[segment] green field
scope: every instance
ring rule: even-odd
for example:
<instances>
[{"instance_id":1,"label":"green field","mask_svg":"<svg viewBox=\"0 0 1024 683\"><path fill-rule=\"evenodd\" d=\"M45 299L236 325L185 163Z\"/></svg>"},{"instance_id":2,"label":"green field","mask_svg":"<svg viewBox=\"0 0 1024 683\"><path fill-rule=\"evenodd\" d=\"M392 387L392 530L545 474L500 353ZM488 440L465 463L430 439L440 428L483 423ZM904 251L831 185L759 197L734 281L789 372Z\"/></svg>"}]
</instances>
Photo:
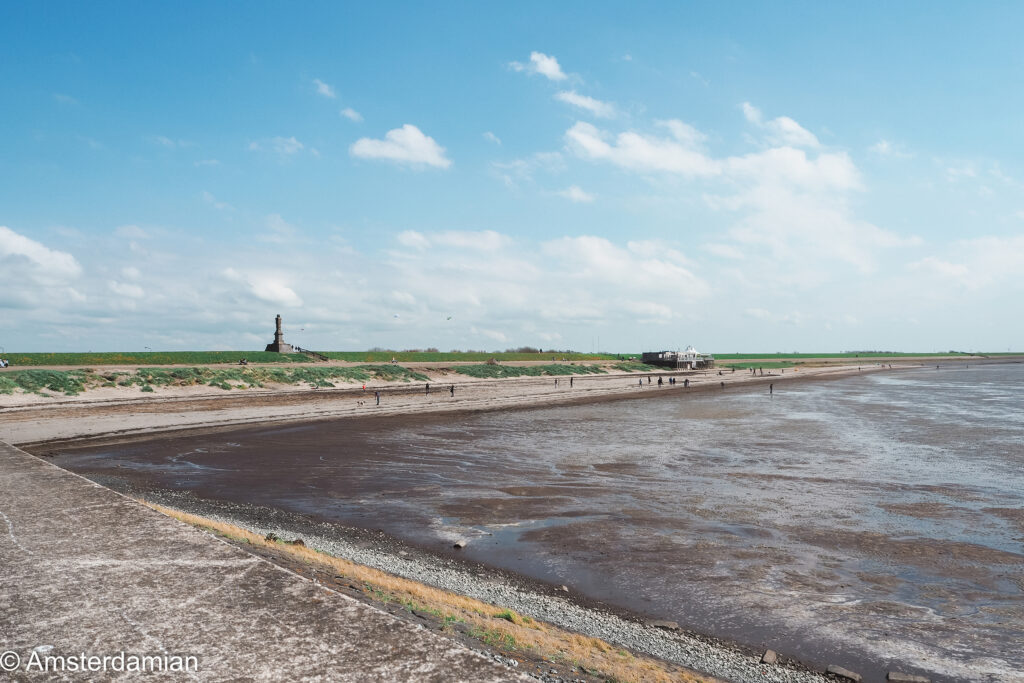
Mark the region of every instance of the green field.
<instances>
[{"instance_id":1,"label":"green field","mask_svg":"<svg viewBox=\"0 0 1024 683\"><path fill-rule=\"evenodd\" d=\"M282 354L259 351L182 351L180 352L114 352L82 353L11 353L4 356L10 363L12 367L51 366L128 365L202 365L235 364L244 357L251 363L302 363L315 362L311 358L301 354Z\"/></svg>"},{"instance_id":2,"label":"green field","mask_svg":"<svg viewBox=\"0 0 1024 683\"><path fill-rule=\"evenodd\" d=\"M781 369L794 367L794 363L785 361L767 361L763 362L756 361L752 362L747 362L720 364L718 365L719 369L730 369L734 368L738 369L762 368L763 369Z\"/></svg>"},{"instance_id":3,"label":"green field","mask_svg":"<svg viewBox=\"0 0 1024 683\"><path fill-rule=\"evenodd\" d=\"M755 359L778 359L835 358L839 359L846 358L884 358L927 356L938 357L956 357L966 355L1009 355L1007 354L971 354L964 352L949 351L951 352L873 352L851 353L720 353L714 354L716 361Z\"/></svg>"},{"instance_id":4,"label":"green field","mask_svg":"<svg viewBox=\"0 0 1024 683\"><path fill-rule=\"evenodd\" d=\"M410 351L386 351L324 352L325 355L332 359L354 362L390 362L393 358L399 362L484 362L491 359L499 361L541 361L564 360L568 361L591 360L617 360L619 356L612 354L591 354L563 352L535 353L458 351L440 352Z\"/></svg>"}]
</instances>

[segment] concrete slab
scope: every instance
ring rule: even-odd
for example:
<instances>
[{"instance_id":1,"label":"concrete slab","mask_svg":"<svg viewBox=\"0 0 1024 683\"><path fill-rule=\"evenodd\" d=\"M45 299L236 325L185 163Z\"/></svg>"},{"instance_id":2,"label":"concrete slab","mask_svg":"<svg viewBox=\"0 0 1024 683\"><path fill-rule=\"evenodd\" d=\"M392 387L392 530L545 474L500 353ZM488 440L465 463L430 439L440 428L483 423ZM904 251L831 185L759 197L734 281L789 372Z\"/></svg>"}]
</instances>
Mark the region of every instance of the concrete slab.
<instances>
[{"instance_id":1,"label":"concrete slab","mask_svg":"<svg viewBox=\"0 0 1024 683\"><path fill-rule=\"evenodd\" d=\"M147 680L360 681L530 681L448 639L332 591L2 442L0 444L0 680L100 680L138 678L138 672L118 672L132 664L131 657L156 656L162 664L191 670L147 675ZM39 669L25 670L33 661L43 665L46 656L74 658L77 666L96 664L87 657L108 657L106 672L76 673L67 670L40 675ZM21 664L9 671L16 658Z\"/></svg>"}]
</instances>

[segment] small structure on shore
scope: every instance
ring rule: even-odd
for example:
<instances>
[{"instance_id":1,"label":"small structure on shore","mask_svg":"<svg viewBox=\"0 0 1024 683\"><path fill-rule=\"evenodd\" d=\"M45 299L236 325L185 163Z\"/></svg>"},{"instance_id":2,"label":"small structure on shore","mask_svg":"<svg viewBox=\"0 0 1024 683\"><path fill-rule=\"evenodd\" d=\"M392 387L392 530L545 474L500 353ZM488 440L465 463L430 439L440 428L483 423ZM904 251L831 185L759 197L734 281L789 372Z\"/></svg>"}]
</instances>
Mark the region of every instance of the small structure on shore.
<instances>
[{"instance_id":1,"label":"small structure on shore","mask_svg":"<svg viewBox=\"0 0 1024 683\"><path fill-rule=\"evenodd\" d=\"M280 313L276 317L276 329L273 343L266 345L265 352L292 353L296 353L296 349L292 345L288 344L283 341L282 324L282 319Z\"/></svg>"},{"instance_id":2,"label":"small structure on shore","mask_svg":"<svg viewBox=\"0 0 1024 683\"><path fill-rule=\"evenodd\" d=\"M688 346L685 351L670 351L642 352L642 362L646 364L677 369L705 369L714 367L714 355L700 353L692 346Z\"/></svg>"}]
</instances>

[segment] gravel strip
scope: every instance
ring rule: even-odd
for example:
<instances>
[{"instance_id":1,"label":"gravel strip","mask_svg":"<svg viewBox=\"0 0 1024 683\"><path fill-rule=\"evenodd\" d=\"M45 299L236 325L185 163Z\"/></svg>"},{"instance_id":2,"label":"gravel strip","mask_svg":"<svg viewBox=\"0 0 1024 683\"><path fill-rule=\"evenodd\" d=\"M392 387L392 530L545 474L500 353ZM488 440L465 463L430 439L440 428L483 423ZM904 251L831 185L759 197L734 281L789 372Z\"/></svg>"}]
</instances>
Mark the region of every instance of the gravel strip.
<instances>
[{"instance_id":1,"label":"gravel strip","mask_svg":"<svg viewBox=\"0 0 1024 683\"><path fill-rule=\"evenodd\" d=\"M240 527L261 535L271 533L286 539L301 537L307 546L365 566L503 607L584 635L595 637L620 646L678 664L696 671L738 683L819 683L830 679L822 674L781 664L762 664L756 656L682 632L671 632L626 619L614 614L578 605L569 599L520 588L503 579L495 572L468 569L453 560L416 550L400 555L394 550L392 539L381 534L377 542L354 542L342 537L334 524L295 519L287 513L260 507L200 500L188 494L165 491L145 491L145 499L176 509Z\"/></svg>"}]
</instances>

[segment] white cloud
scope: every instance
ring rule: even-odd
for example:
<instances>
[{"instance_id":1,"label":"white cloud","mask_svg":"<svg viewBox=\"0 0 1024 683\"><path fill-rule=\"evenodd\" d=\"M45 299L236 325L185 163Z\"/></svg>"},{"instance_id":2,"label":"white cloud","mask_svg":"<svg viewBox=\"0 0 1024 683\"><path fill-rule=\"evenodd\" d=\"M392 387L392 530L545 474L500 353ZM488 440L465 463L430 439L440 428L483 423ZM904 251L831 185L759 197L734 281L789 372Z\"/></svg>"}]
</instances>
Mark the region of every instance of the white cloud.
<instances>
[{"instance_id":1,"label":"white cloud","mask_svg":"<svg viewBox=\"0 0 1024 683\"><path fill-rule=\"evenodd\" d=\"M883 138L869 148L874 153L884 156L892 154L893 150L892 144Z\"/></svg>"},{"instance_id":2,"label":"white cloud","mask_svg":"<svg viewBox=\"0 0 1024 683\"><path fill-rule=\"evenodd\" d=\"M255 141L251 141L248 146L249 151L263 151L270 150L282 156L290 156L298 153L305 149L305 145L293 136L289 137L276 137Z\"/></svg>"},{"instance_id":3,"label":"white cloud","mask_svg":"<svg viewBox=\"0 0 1024 683\"><path fill-rule=\"evenodd\" d=\"M284 278L276 274L264 272L244 274L232 268L228 268L223 271L223 275L227 280L244 284L248 293L263 301L290 307L297 307L302 305L302 300L288 284Z\"/></svg>"},{"instance_id":4,"label":"white cloud","mask_svg":"<svg viewBox=\"0 0 1024 683\"><path fill-rule=\"evenodd\" d=\"M233 207L228 203L216 200L216 197L209 192L204 190L200 195L205 202L210 205L219 210L233 210Z\"/></svg>"},{"instance_id":5,"label":"white cloud","mask_svg":"<svg viewBox=\"0 0 1024 683\"><path fill-rule=\"evenodd\" d=\"M387 132L384 140L361 138L351 146L350 152L353 156L365 159L375 159L386 160L415 167L430 166L437 168L449 168L452 162L445 157L445 149L436 143L434 139L426 135L415 125L406 124L401 127Z\"/></svg>"},{"instance_id":6,"label":"white cloud","mask_svg":"<svg viewBox=\"0 0 1024 683\"><path fill-rule=\"evenodd\" d=\"M293 225L284 220L281 215L275 213L267 216L265 220L265 224L269 231L259 236L260 240L266 242L280 244L288 243L294 240L298 234L298 229Z\"/></svg>"},{"instance_id":7,"label":"white cloud","mask_svg":"<svg viewBox=\"0 0 1024 683\"><path fill-rule=\"evenodd\" d=\"M791 147L778 147L742 156L717 159L710 156L699 146L704 137L691 126L676 119L659 123L671 132L672 138L662 138L629 131L613 136L586 122L578 122L565 133L570 148L580 157L597 161L607 161L624 168L644 172L662 172L691 177L704 177L755 178L760 180L781 182L813 188L828 187L855 189L861 185L858 171L845 153L821 153L814 159L809 158L805 151Z\"/></svg>"},{"instance_id":8,"label":"white cloud","mask_svg":"<svg viewBox=\"0 0 1024 683\"><path fill-rule=\"evenodd\" d=\"M145 296L145 292L142 287L134 284L126 283L110 280L107 287L113 292L121 296L133 299L140 299Z\"/></svg>"},{"instance_id":9,"label":"white cloud","mask_svg":"<svg viewBox=\"0 0 1024 683\"><path fill-rule=\"evenodd\" d=\"M572 185L564 190L557 192L558 195L575 202L579 202L588 203L594 201L595 196L586 192L576 185Z\"/></svg>"},{"instance_id":10,"label":"white cloud","mask_svg":"<svg viewBox=\"0 0 1024 683\"><path fill-rule=\"evenodd\" d=\"M698 148L691 133L693 129L683 122L673 121L666 124L673 134L673 138L658 138L627 131L613 137L589 123L579 121L565 133L570 148L579 156L587 159L608 161L614 164L631 170L665 172L697 177L719 175L722 171L721 164L708 156Z\"/></svg>"},{"instance_id":11,"label":"white cloud","mask_svg":"<svg viewBox=\"0 0 1024 683\"><path fill-rule=\"evenodd\" d=\"M351 107L347 107L340 110L340 115L345 117L352 121L357 122L363 122L363 116Z\"/></svg>"},{"instance_id":12,"label":"white cloud","mask_svg":"<svg viewBox=\"0 0 1024 683\"><path fill-rule=\"evenodd\" d=\"M147 231L136 225L123 225L115 228L115 234L121 237L132 239L145 239L151 237Z\"/></svg>"},{"instance_id":13,"label":"white cloud","mask_svg":"<svg viewBox=\"0 0 1024 683\"><path fill-rule=\"evenodd\" d=\"M430 243L428 239L422 234L416 231L408 230L399 234L396 238L401 245L412 248L419 249L423 249L429 247Z\"/></svg>"},{"instance_id":14,"label":"white cloud","mask_svg":"<svg viewBox=\"0 0 1024 683\"><path fill-rule=\"evenodd\" d=\"M0 226L0 263L12 270L17 263L28 264L36 274L46 279L63 279L77 277L81 272L81 267L71 254L51 249L38 242L16 232L5 226Z\"/></svg>"},{"instance_id":15,"label":"white cloud","mask_svg":"<svg viewBox=\"0 0 1024 683\"><path fill-rule=\"evenodd\" d=\"M496 175L511 189L517 189L521 182L532 183L537 172L552 174L565 170L566 166L563 156L557 152L545 153L541 152L526 158L516 159L506 162L493 162L491 166Z\"/></svg>"},{"instance_id":16,"label":"white cloud","mask_svg":"<svg viewBox=\"0 0 1024 683\"><path fill-rule=\"evenodd\" d=\"M502 144L502 140L491 131L486 131L483 135L484 139L495 144L500 145Z\"/></svg>"},{"instance_id":17,"label":"white cloud","mask_svg":"<svg viewBox=\"0 0 1024 683\"><path fill-rule=\"evenodd\" d=\"M562 70L556 58L536 51L531 52L529 63L525 64L517 62L511 62L509 66L516 71L539 74L544 76L551 80L560 81L567 79L567 75Z\"/></svg>"},{"instance_id":18,"label":"white cloud","mask_svg":"<svg viewBox=\"0 0 1024 683\"><path fill-rule=\"evenodd\" d=\"M316 78L313 82L319 95L332 99L337 97L336 93L333 87L320 79Z\"/></svg>"},{"instance_id":19,"label":"white cloud","mask_svg":"<svg viewBox=\"0 0 1024 683\"><path fill-rule=\"evenodd\" d=\"M704 192L705 203L714 213L735 216L721 238L703 249L718 256L735 260L743 257L749 264L735 279L755 278L790 291L811 289L840 276L835 264L850 266L861 274L877 270L879 250L918 245L920 239L898 235L850 215L848 195L863 188L859 171L845 152L810 152L790 145L777 146L740 156L715 157L703 150L704 135L689 125L675 120L660 123L672 135L665 137L629 131L613 135L581 121L565 133L569 148L583 158L646 174L660 174L713 183L718 192ZM744 111L749 119L766 127L756 109L748 104Z\"/></svg>"},{"instance_id":20,"label":"white cloud","mask_svg":"<svg viewBox=\"0 0 1024 683\"><path fill-rule=\"evenodd\" d=\"M735 260L741 260L745 258L743 251L732 245L716 243L704 244L702 248L706 251L716 256L723 258Z\"/></svg>"},{"instance_id":21,"label":"white cloud","mask_svg":"<svg viewBox=\"0 0 1024 683\"><path fill-rule=\"evenodd\" d=\"M950 288L974 292L986 288L999 288L1007 292L1018 292L1024 289L1024 283L1019 274L1024 271L1024 234L1009 236L991 236L955 241L947 246L944 254L926 256L907 265L908 270L924 280L918 286L923 290L929 290L933 293L947 293Z\"/></svg>"},{"instance_id":22,"label":"white cloud","mask_svg":"<svg viewBox=\"0 0 1024 683\"><path fill-rule=\"evenodd\" d=\"M181 139L175 140L163 135L158 135L151 138L153 143L168 148L178 148L195 146L195 143L190 141Z\"/></svg>"},{"instance_id":23,"label":"white cloud","mask_svg":"<svg viewBox=\"0 0 1024 683\"><path fill-rule=\"evenodd\" d=\"M601 118L613 118L616 112L613 105L585 95L581 95L574 91L562 91L555 95L556 99L581 109L588 111L595 116Z\"/></svg>"},{"instance_id":24,"label":"white cloud","mask_svg":"<svg viewBox=\"0 0 1024 683\"><path fill-rule=\"evenodd\" d=\"M442 246L465 250L488 251L493 251L507 247L511 244L511 240L506 236L491 230L479 231L445 231L432 233L428 236L416 231L408 230L399 234L396 239L403 246L421 250L434 246Z\"/></svg>"},{"instance_id":25,"label":"white cloud","mask_svg":"<svg viewBox=\"0 0 1024 683\"><path fill-rule=\"evenodd\" d=\"M78 100L72 96L60 93L54 93L53 96L54 100L59 104L64 105L75 105L80 104Z\"/></svg>"},{"instance_id":26,"label":"white cloud","mask_svg":"<svg viewBox=\"0 0 1024 683\"><path fill-rule=\"evenodd\" d=\"M768 140L771 144L813 148L818 148L820 144L816 136L804 128L790 117L783 116L764 122L761 110L747 102L743 102L742 107L745 116L748 121L768 133Z\"/></svg>"},{"instance_id":27,"label":"white cloud","mask_svg":"<svg viewBox=\"0 0 1024 683\"><path fill-rule=\"evenodd\" d=\"M431 242L436 245L465 249L483 251L495 251L507 247L511 244L511 238L491 230L482 231L446 231L435 233L431 236Z\"/></svg>"},{"instance_id":28,"label":"white cloud","mask_svg":"<svg viewBox=\"0 0 1024 683\"><path fill-rule=\"evenodd\" d=\"M885 139L881 139L869 147L868 151L880 157L901 158L910 158L912 155L903 150L900 146Z\"/></svg>"},{"instance_id":29,"label":"white cloud","mask_svg":"<svg viewBox=\"0 0 1024 683\"><path fill-rule=\"evenodd\" d=\"M941 276L957 280L965 281L971 272L968 267L962 264L956 264L930 256L907 265L912 270L929 270Z\"/></svg>"},{"instance_id":30,"label":"white cloud","mask_svg":"<svg viewBox=\"0 0 1024 683\"><path fill-rule=\"evenodd\" d=\"M477 334L503 344L508 342L509 338L505 333L495 330L479 328L474 326L469 329L473 334Z\"/></svg>"},{"instance_id":31,"label":"white cloud","mask_svg":"<svg viewBox=\"0 0 1024 683\"><path fill-rule=\"evenodd\" d=\"M657 292L672 291L674 297L690 301L705 297L710 290L705 282L680 264L686 260L681 255L668 245L648 241L627 243L625 247L618 246L606 238L593 236L559 238L542 244L542 252L560 261L576 277L587 279L603 277L607 285L615 285L653 295Z\"/></svg>"}]
</instances>

